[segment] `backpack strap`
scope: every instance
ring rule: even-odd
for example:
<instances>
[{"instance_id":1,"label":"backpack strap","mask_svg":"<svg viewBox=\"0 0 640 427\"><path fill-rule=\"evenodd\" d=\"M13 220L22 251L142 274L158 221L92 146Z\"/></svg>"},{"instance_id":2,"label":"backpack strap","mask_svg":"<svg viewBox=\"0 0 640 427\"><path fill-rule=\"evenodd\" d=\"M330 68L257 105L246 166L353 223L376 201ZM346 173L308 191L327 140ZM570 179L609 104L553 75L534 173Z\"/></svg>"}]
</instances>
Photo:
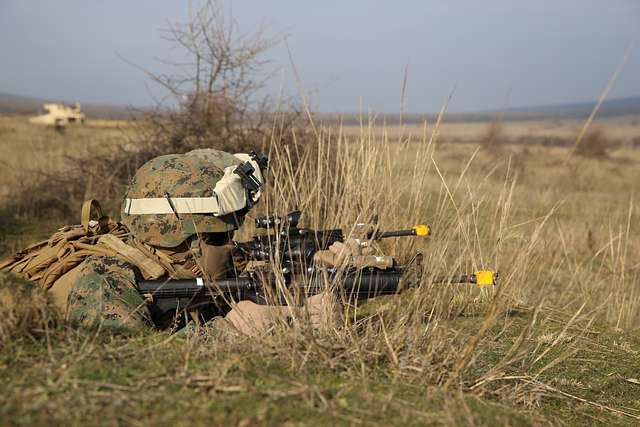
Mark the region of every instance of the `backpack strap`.
<instances>
[{"instance_id":1,"label":"backpack strap","mask_svg":"<svg viewBox=\"0 0 640 427\"><path fill-rule=\"evenodd\" d=\"M132 246L128 245L118 238L111 234L105 234L99 238L99 243L114 251L117 257L121 258L133 264L139 268L144 278L154 280L160 278L165 274L165 270L161 265L138 249Z\"/></svg>"},{"instance_id":2,"label":"backpack strap","mask_svg":"<svg viewBox=\"0 0 640 427\"><path fill-rule=\"evenodd\" d=\"M90 233L89 232L90 223L91 217L91 210L93 207L98 215L98 218L103 218L102 208L100 204L96 199L90 199L83 202L81 212L81 224L86 234Z\"/></svg>"},{"instance_id":3,"label":"backpack strap","mask_svg":"<svg viewBox=\"0 0 640 427\"><path fill-rule=\"evenodd\" d=\"M168 273L172 277L176 274L171 257L155 257L153 252L129 245L124 242L129 235L129 230L122 224L103 215L101 204L97 200L91 199L83 203L81 213L81 225L63 226L47 240L37 243L5 259L0 259L0 270L8 270L30 280L38 282L46 289L51 288L57 280L82 262L89 256L115 256L137 266L145 279L157 279ZM99 216L98 221L91 221L92 210Z\"/></svg>"}]
</instances>

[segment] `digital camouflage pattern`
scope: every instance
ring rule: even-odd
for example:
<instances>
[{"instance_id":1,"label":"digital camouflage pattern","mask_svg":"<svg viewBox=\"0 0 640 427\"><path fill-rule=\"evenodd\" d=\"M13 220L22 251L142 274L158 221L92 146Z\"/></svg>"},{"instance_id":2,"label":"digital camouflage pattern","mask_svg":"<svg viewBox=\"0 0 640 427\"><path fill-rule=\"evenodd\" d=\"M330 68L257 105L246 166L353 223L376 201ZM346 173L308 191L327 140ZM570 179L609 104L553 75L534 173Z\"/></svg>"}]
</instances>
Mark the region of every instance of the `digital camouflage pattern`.
<instances>
[{"instance_id":1,"label":"digital camouflage pattern","mask_svg":"<svg viewBox=\"0 0 640 427\"><path fill-rule=\"evenodd\" d=\"M174 154L157 157L151 160L138 169L126 193L124 198L163 198L167 193L172 197L212 197L217 182L224 176L224 168L240 164L240 160L231 154L213 149L200 149L184 154ZM222 232L232 231L241 225L242 217L231 214L217 217L210 214L181 214L179 219L175 214L128 215L122 204L122 221L138 240L153 246L168 247L176 247L188 237L197 233Z\"/></svg>"},{"instance_id":2,"label":"digital camouflage pattern","mask_svg":"<svg viewBox=\"0 0 640 427\"><path fill-rule=\"evenodd\" d=\"M86 259L80 266L67 300L67 319L76 325L115 332L136 330L153 326L150 311L136 287L136 266L115 257L92 256ZM167 193L171 197L212 197L215 186L224 174L224 169L242 163L239 159L228 153L211 149L202 149L183 154L166 155L154 158L139 168L132 180L124 197L133 199L166 197ZM174 214L128 215L123 202L122 221L138 241L157 247L176 248L189 237L198 233L225 232L232 231L241 225L242 218L231 215L216 217L210 214L180 214L179 218Z\"/></svg>"},{"instance_id":3,"label":"digital camouflage pattern","mask_svg":"<svg viewBox=\"0 0 640 427\"><path fill-rule=\"evenodd\" d=\"M115 257L90 256L79 267L79 273L68 297L67 318L72 324L89 328L97 328L111 332L129 332L153 326L149 310L136 288L135 267L128 263Z\"/></svg>"}]
</instances>

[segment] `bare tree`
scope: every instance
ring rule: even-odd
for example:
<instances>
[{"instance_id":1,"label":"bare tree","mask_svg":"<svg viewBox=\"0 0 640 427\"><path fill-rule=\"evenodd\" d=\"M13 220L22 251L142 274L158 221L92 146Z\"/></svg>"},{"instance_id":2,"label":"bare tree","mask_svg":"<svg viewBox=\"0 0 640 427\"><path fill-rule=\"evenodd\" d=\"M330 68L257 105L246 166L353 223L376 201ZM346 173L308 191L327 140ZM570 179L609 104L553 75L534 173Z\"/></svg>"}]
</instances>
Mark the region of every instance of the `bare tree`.
<instances>
[{"instance_id":1,"label":"bare tree","mask_svg":"<svg viewBox=\"0 0 640 427\"><path fill-rule=\"evenodd\" d=\"M215 0L207 0L197 11L189 13L189 20L185 23L171 23L162 35L183 58L177 61L162 61L171 68L169 73L161 74L145 71L153 81L166 91L166 96L158 100L157 108L146 115L152 131L145 134L145 138L154 142L157 149L159 141L163 149L181 150L204 146L211 146L222 149L237 150L262 144L266 132L270 130L269 121L272 116L268 96L259 94L269 76L266 72L268 62L262 55L278 41L277 37L269 37L263 26L250 33L241 33L237 23L227 12L223 3ZM169 108L165 107L167 100L171 104Z\"/></svg>"},{"instance_id":2,"label":"bare tree","mask_svg":"<svg viewBox=\"0 0 640 427\"><path fill-rule=\"evenodd\" d=\"M50 214L52 205L66 218L75 216L75 208L87 197L98 198L108 210L117 211L125 187L136 170L149 159L164 154L185 152L195 148L210 147L232 152L240 152L252 149L265 149L268 143L292 140L291 126L298 115L291 102L280 102L280 110L276 115L267 97L260 92L269 76L266 70L268 63L262 55L278 41L276 37L267 37L264 27L247 34L241 33L235 20L227 13L223 4L214 0L209 0L189 16L187 23L170 23L162 35L170 44L179 60L167 61L169 72L163 74L142 70L164 90L165 95L157 101L156 109L137 111L136 129L123 135L130 142L109 154L93 157L75 157L67 159L66 173L57 173L29 183L30 188L20 193L39 195L42 203L38 204L26 199L16 207L15 212L35 214L40 211L40 205L49 207L45 211Z\"/></svg>"}]
</instances>

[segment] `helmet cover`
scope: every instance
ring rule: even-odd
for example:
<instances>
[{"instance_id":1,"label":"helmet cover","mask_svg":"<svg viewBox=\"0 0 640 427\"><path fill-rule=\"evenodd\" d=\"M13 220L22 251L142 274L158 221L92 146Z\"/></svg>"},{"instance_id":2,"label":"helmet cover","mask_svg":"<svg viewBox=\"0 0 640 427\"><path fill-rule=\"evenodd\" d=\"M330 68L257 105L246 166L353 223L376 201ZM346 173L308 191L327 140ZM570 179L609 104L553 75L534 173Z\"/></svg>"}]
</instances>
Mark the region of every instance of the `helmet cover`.
<instances>
[{"instance_id":1,"label":"helmet cover","mask_svg":"<svg viewBox=\"0 0 640 427\"><path fill-rule=\"evenodd\" d=\"M189 237L199 233L226 232L237 229L242 223L246 209L219 216L209 212L201 213L186 213L177 211L171 201L175 198L195 198L195 200L214 197L214 189L225 173L225 169L240 164L241 160L231 154L213 149L198 149L185 154L173 154L156 157L140 167L134 176L127 190L121 212L122 221L139 241L155 246L166 247L176 247ZM159 200L165 198L172 211L168 213L155 213L135 214L131 212L130 200Z\"/></svg>"}]
</instances>

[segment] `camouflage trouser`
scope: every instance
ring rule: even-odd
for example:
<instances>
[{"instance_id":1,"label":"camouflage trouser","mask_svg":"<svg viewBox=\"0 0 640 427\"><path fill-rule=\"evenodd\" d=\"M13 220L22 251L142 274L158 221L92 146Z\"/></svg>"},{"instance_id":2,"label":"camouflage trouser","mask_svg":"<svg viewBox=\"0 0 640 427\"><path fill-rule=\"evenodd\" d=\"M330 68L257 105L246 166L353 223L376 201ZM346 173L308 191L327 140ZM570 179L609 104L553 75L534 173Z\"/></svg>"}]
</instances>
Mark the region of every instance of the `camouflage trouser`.
<instances>
[{"instance_id":1,"label":"camouflage trouser","mask_svg":"<svg viewBox=\"0 0 640 427\"><path fill-rule=\"evenodd\" d=\"M97 328L112 332L125 332L138 330L153 326L149 310L136 288L134 266L115 257L92 257L86 259L79 267L79 273L75 282L72 286L68 299L67 314L67 320L76 325L91 328Z\"/></svg>"}]
</instances>

